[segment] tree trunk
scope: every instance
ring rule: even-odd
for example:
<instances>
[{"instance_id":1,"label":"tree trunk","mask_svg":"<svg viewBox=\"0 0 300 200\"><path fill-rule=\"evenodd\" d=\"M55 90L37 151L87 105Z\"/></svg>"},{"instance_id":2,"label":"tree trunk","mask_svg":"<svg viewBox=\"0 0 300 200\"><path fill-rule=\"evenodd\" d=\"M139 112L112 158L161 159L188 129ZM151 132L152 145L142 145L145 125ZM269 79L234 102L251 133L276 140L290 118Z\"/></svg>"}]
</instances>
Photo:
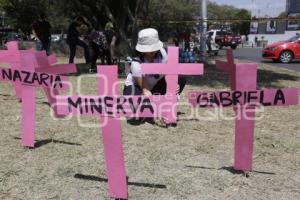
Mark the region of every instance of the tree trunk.
<instances>
[{"instance_id":1,"label":"tree trunk","mask_svg":"<svg viewBox=\"0 0 300 200\"><path fill-rule=\"evenodd\" d=\"M139 20L141 19L145 20L147 18L149 7L150 0L137 0L135 12L135 19L133 24L132 33L132 40L131 44L133 48L137 43L138 31L140 24L139 25Z\"/></svg>"}]
</instances>

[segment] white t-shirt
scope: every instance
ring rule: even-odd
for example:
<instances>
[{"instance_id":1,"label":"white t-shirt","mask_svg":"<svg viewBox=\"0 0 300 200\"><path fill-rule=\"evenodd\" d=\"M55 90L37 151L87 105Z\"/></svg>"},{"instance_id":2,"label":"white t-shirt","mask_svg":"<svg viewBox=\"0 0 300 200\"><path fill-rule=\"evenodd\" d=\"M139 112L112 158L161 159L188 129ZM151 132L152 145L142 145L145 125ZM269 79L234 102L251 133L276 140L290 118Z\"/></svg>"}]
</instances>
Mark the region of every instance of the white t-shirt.
<instances>
[{"instance_id":1,"label":"white t-shirt","mask_svg":"<svg viewBox=\"0 0 300 200\"><path fill-rule=\"evenodd\" d=\"M141 65L142 64L136 61L132 61L130 68L130 72L127 76L125 83L126 86L134 85L138 85L137 84L134 78L134 77L139 78L143 77L147 84L150 88L148 89L152 89L158 82L160 80L165 76L161 75L142 75ZM167 53L163 47L161 50L160 48L160 52L162 56L162 58L156 58L154 59L154 63L167 63L168 59L168 57Z\"/></svg>"}]
</instances>

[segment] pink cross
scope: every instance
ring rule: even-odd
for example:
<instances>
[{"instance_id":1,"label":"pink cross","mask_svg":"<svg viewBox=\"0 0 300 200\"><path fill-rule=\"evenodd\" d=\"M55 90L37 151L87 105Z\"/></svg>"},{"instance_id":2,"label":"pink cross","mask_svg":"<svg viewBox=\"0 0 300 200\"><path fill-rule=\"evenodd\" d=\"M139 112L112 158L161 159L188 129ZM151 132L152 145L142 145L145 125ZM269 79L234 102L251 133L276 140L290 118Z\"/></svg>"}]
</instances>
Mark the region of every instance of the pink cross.
<instances>
[{"instance_id":1,"label":"pink cross","mask_svg":"<svg viewBox=\"0 0 300 200\"><path fill-rule=\"evenodd\" d=\"M145 74L155 74L166 75L166 81L168 82L167 87L167 94L171 94L175 95L177 93L178 79L178 75L203 75L204 71L203 66L203 64L183 64L179 63L179 48L175 47L169 47L168 50L168 61L167 63L163 63L157 64L158 63L148 64L142 64L142 73ZM167 119L168 123L176 123L177 121L177 116L169 112L168 112L163 116ZM177 111L174 112L177 113Z\"/></svg>"},{"instance_id":2,"label":"pink cross","mask_svg":"<svg viewBox=\"0 0 300 200\"><path fill-rule=\"evenodd\" d=\"M42 72L36 72L36 69L40 67L37 62L37 58L35 52L31 50L24 51L16 50L16 43L10 43L8 47L13 49L6 51L0 52L0 62L12 63L12 69L0 68L1 72L0 77L0 81L7 81L12 83L17 86L17 95L22 101L22 128L21 133L23 146L30 147L34 147L35 129L36 125L35 124L36 119L35 116L36 87L43 87L51 105L55 103L53 96L51 93L52 83L49 78L53 76L54 80L57 78L62 82L57 87L53 89L54 94L58 94L58 89L65 89L69 88L63 83L68 81L68 77L61 77L57 75L58 73L52 75ZM49 60L45 57L43 58L39 58L39 60L44 59ZM59 116L54 108L56 116L59 117Z\"/></svg>"},{"instance_id":3,"label":"pink cross","mask_svg":"<svg viewBox=\"0 0 300 200\"><path fill-rule=\"evenodd\" d=\"M36 67L35 71L38 72L52 74L60 74L58 75L73 73L77 72L76 66L73 64L54 64L57 63L57 59L55 55L53 54L47 57L45 50L40 52L36 52L36 56L38 64ZM11 65L11 69L14 70L22 70L22 66L20 66L20 51L18 47L18 42L14 41L10 42L9 41L6 45L8 50L1 50L0 53L0 62L4 63L8 63ZM15 83L15 89L17 98L21 100L21 95L22 91L21 86L22 88L21 83ZM52 98L51 95L50 88L46 88L44 87L43 89L47 97L50 104L54 103ZM58 94L58 90L54 90L53 92L54 94ZM30 51L34 52L34 49ZM68 88L64 88L62 89L66 89ZM55 111L55 115L57 116Z\"/></svg>"},{"instance_id":4,"label":"pink cross","mask_svg":"<svg viewBox=\"0 0 300 200\"><path fill-rule=\"evenodd\" d=\"M10 64L11 68L11 69L15 70L19 69L20 65L20 53L18 49L18 43L16 42L8 42L6 45L8 50L0 50L0 62ZM17 83L15 85L15 92L18 99L21 100L21 84Z\"/></svg>"},{"instance_id":5,"label":"pink cross","mask_svg":"<svg viewBox=\"0 0 300 200\"><path fill-rule=\"evenodd\" d=\"M216 61L217 68L218 68L226 72L230 75L230 79L232 92L193 92L189 94L189 102L195 107L205 107L220 106L224 107L233 106L236 114L241 113L247 113L247 116L242 114L236 119L235 128L234 169L244 171L252 171L253 153L255 118L255 106L251 106L254 104L257 105L258 103L263 106L284 106L297 105L299 102L299 89L295 88L279 89L269 89L261 91L257 91L256 81L257 83L257 64L235 64L232 50L227 50L227 58L228 62Z\"/></svg>"},{"instance_id":6,"label":"pink cross","mask_svg":"<svg viewBox=\"0 0 300 200\"><path fill-rule=\"evenodd\" d=\"M108 179L109 195L112 198L128 199L128 195L127 182L123 149L122 144L122 137L120 117L162 117L163 114L159 112L164 108L164 103L175 102L176 100L176 95L160 96L152 96L148 97L144 96L119 96L119 92L117 88L118 78L118 66L98 66L98 75L97 77L99 93L100 96L57 96L57 103L58 113L63 115L67 114L93 116L100 117L101 124L103 124L102 131L103 138L104 154Z\"/></svg>"}]
</instances>

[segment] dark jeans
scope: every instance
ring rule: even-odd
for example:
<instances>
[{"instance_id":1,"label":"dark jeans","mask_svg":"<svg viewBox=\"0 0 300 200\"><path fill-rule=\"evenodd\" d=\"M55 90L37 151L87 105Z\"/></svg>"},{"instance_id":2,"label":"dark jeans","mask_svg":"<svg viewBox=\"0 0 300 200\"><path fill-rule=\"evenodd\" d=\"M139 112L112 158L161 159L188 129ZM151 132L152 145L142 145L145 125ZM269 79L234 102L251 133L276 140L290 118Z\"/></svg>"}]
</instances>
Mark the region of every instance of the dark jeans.
<instances>
[{"instance_id":1,"label":"dark jeans","mask_svg":"<svg viewBox=\"0 0 300 200\"><path fill-rule=\"evenodd\" d=\"M165 78L164 78L160 80L151 91L153 95L165 95L166 93L167 84L166 83ZM135 85L130 85L132 86L125 86L122 94L126 96L133 95L137 96L142 95L142 91L140 87ZM153 118L130 118L132 119L127 119L127 122L132 125L139 125L144 122L147 121L150 123L151 123L153 122ZM178 83L180 87L180 91L179 94L182 92L186 84L186 80L185 77L181 76L179 76Z\"/></svg>"},{"instance_id":2,"label":"dark jeans","mask_svg":"<svg viewBox=\"0 0 300 200\"><path fill-rule=\"evenodd\" d=\"M36 43L36 50L39 51L46 51L46 54L49 55L51 54L50 50L51 42L50 40L42 41L38 40Z\"/></svg>"},{"instance_id":3,"label":"dark jeans","mask_svg":"<svg viewBox=\"0 0 300 200\"><path fill-rule=\"evenodd\" d=\"M208 49L208 53L210 53L212 51L212 47L210 42L205 43L207 44Z\"/></svg>"},{"instance_id":4,"label":"dark jeans","mask_svg":"<svg viewBox=\"0 0 300 200\"><path fill-rule=\"evenodd\" d=\"M184 43L184 50L186 51L190 51L190 41L189 40L185 40Z\"/></svg>"},{"instance_id":5,"label":"dark jeans","mask_svg":"<svg viewBox=\"0 0 300 200\"><path fill-rule=\"evenodd\" d=\"M92 49L91 65L91 69L96 69L96 63L99 56L101 59L101 64L104 65L106 59L106 64L108 65L112 65L112 61L111 57L110 50L103 50L98 47L100 46L95 43L93 41L90 45Z\"/></svg>"},{"instance_id":6,"label":"dark jeans","mask_svg":"<svg viewBox=\"0 0 300 200\"><path fill-rule=\"evenodd\" d=\"M70 48L70 52L69 63L74 63L74 59L76 54L76 47L79 46L83 48L84 50L84 56L87 64L88 63L90 62L90 54L88 45L83 41L78 39L76 41L72 41L68 42L69 48Z\"/></svg>"},{"instance_id":7,"label":"dark jeans","mask_svg":"<svg viewBox=\"0 0 300 200\"><path fill-rule=\"evenodd\" d=\"M155 95L165 95L166 93L167 85L165 79L166 78L164 78L160 80L151 91L152 94ZM123 91L123 95L127 96L131 95L135 95L136 96L142 95L142 91L140 87L135 85L130 85L132 86L125 86ZM181 76L179 76L178 83L180 87L179 95L182 92L186 84L186 80L185 77Z\"/></svg>"}]
</instances>

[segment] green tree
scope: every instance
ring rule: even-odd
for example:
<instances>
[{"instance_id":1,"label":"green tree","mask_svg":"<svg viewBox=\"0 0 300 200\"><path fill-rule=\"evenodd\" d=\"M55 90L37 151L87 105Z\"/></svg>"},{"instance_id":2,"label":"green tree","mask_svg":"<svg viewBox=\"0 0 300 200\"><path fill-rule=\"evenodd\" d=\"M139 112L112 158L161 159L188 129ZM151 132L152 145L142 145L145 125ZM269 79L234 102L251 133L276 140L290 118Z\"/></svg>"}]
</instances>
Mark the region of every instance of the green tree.
<instances>
[{"instance_id":1,"label":"green tree","mask_svg":"<svg viewBox=\"0 0 300 200\"><path fill-rule=\"evenodd\" d=\"M288 14L285 10L284 12L282 12L277 16L280 18L285 18L289 15Z\"/></svg>"},{"instance_id":2,"label":"green tree","mask_svg":"<svg viewBox=\"0 0 300 200\"><path fill-rule=\"evenodd\" d=\"M31 27L32 23L36 20L39 14L39 13L44 12L47 10L47 1L45 0L0 0L0 3L1 9L5 11L8 19L9 24L13 26L15 28L20 29L27 35L31 33Z\"/></svg>"},{"instance_id":3,"label":"green tree","mask_svg":"<svg viewBox=\"0 0 300 200\"><path fill-rule=\"evenodd\" d=\"M250 31L249 27L250 27L251 18L251 14L250 11L244 9L240 9L235 15L234 17L237 19L240 19L241 21L237 23L233 26L233 31L237 33L239 33L243 35L248 35Z\"/></svg>"}]
</instances>

